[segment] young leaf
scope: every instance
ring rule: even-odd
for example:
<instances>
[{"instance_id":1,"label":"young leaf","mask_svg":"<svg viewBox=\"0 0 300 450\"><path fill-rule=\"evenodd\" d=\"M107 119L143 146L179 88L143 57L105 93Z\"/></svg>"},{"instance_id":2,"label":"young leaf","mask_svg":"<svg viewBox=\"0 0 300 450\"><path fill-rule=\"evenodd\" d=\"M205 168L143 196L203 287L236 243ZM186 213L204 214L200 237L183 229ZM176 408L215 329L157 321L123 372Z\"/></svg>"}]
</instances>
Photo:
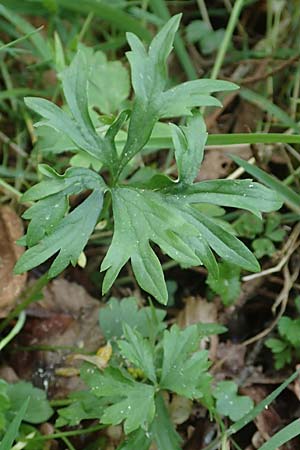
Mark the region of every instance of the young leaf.
<instances>
[{"instance_id":1,"label":"young leaf","mask_svg":"<svg viewBox=\"0 0 300 450\"><path fill-rule=\"evenodd\" d=\"M107 399L100 399L89 391L80 391L71 393L69 397L74 401L71 404L63 408L57 410L58 415L59 415L55 423L55 427L70 426L75 426L79 425L82 420L96 419L96 418L100 419L104 411L108 404Z\"/></svg>"},{"instance_id":2,"label":"young leaf","mask_svg":"<svg viewBox=\"0 0 300 450\"><path fill-rule=\"evenodd\" d=\"M147 436L143 429L139 429L130 434L120 446L118 446L117 450L137 450L135 449L144 450L148 450L151 444L151 440L147 432Z\"/></svg>"},{"instance_id":3,"label":"young leaf","mask_svg":"<svg viewBox=\"0 0 300 450\"><path fill-rule=\"evenodd\" d=\"M199 343L199 333L196 325L180 330L175 324L170 330L164 332L163 343L163 360L161 376L159 383L161 389L166 389L192 399L198 399L204 397L209 389L210 376L208 370L210 363L208 359L208 353L204 350L195 352Z\"/></svg>"},{"instance_id":4,"label":"young leaf","mask_svg":"<svg viewBox=\"0 0 300 450\"><path fill-rule=\"evenodd\" d=\"M55 276L67 267L70 262L75 265L89 238L94 229L101 211L104 193L107 188L102 178L96 173L88 169L80 168L69 168L64 175L60 175L48 166L42 164L39 169L47 179L35 185L22 196L22 201L26 202L39 200L24 213L24 218L31 219L26 236L26 244L30 247L21 257L16 264L15 272L20 273L31 269L42 263L59 251L60 252L51 267L49 273L51 277ZM68 197L86 190L93 190L92 194L70 213L65 217L68 207Z\"/></svg>"},{"instance_id":5,"label":"young leaf","mask_svg":"<svg viewBox=\"0 0 300 450\"><path fill-rule=\"evenodd\" d=\"M176 15L167 22L153 40L147 52L142 43L135 35L127 32L127 39L131 49L127 54L131 69L132 82L135 94L135 99L129 125L127 141L123 150L120 165L120 171L133 156L143 148L149 139L155 123L162 117L177 117L183 115L191 115L191 108L202 106L220 106L220 102L209 94L214 92L237 89L236 85L228 82L209 80L196 80L184 83L174 88L165 90L168 82L167 71L167 59L172 49L174 38L179 25L181 15Z\"/></svg>"},{"instance_id":6,"label":"young leaf","mask_svg":"<svg viewBox=\"0 0 300 450\"><path fill-rule=\"evenodd\" d=\"M124 323L123 327L125 340L119 340L118 345L122 356L144 372L147 378L155 384L156 382L156 377L154 361L154 350L149 341L150 340L143 339L142 335L136 331L133 331L131 327Z\"/></svg>"},{"instance_id":7,"label":"young leaf","mask_svg":"<svg viewBox=\"0 0 300 450\"><path fill-rule=\"evenodd\" d=\"M61 220L52 233L46 236L37 244L27 250L18 261L14 269L15 273L21 273L29 270L41 264L59 251L58 257L56 257L49 270L49 277L55 277L60 273L71 263L75 266L81 253L86 245L90 236L94 229L102 208L103 198L103 192L98 190L89 195L89 197L69 214Z\"/></svg>"},{"instance_id":8,"label":"young leaf","mask_svg":"<svg viewBox=\"0 0 300 450\"><path fill-rule=\"evenodd\" d=\"M89 114L88 103L88 83L89 69L84 52L79 51L68 68L61 74L64 92L70 110L72 115L65 112L54 104L45 99L29 97L25 99L25 104L46 119L38 124L46 125L55 129L61 132L69 138L78 148L86 151L91 155L99 160L109 168L113 168L117 160L117 156L115 148L110 142L96 133Z\"/></svg>"},{"instance_id":9,"label":"young leaf","mask_svg":"<svg viewBox=\"0 0 300 450\"><path fill-rule=\"evenodd\" d=\"M279 370L280 369L284 367L285 365L290 363L292 359L292 349L291 347L286 341L274 338L268 338L265 343L266 347L270 348L273 353L274 358L275 362L275 368Z\"/></svg>"},{"instance_id":10,"label":"young leaf","mask_svg":"<svg viewBox=\"0 0 300 450\"><path fill-rule=\"evenodd\" d=\"M102 372L89 367L82 370L82 376L85 382L96 396L102 398L114 398L114 403L106 408L101 418L102 423L107 424L116 425L124 421L124 429L126 434L136 430L140 427L147 429L153 420L155 412L155 407L154 398L155 390L154 386L134 381L119 370L111 367L106 369Z\"/></svg>"},{"instance_id":11,"label":"young leaf","mask_svg":"<svg viewBox=\"0 0 300 450\"><path fill-rule=\"evenodd\" d=\"M218 383L217 387L213 393L213 394L217 401L216 404L216 408L219 414L227 416L233 421L237 421L247 414L253 407L253 401L249 397L245 396L239 396L237 393L238 387L234 382L230 381L223 381Z\"/></svg>"},{"instance_id":12,"label":"young leaf","mask_svg":"<svg viewBox=\"0 0 300 450\"><path fill-rule=\"evenodd\" d=\"M120 110L122 102L129 96L130 90L130 83L128 71L120 61L107 61L105 53L98 51L93 53L90 61L89 82L88 99L89 97L89 107L98 107L102 114L114 114Z\"/></svg>"},{"instance_id":13,"label":"young leaf","mask_svg":"<svg viewBox=\"0 0 300 450\"><path fill-rule=\"evenodd\" d=\"M272 241L268 238L259 238L252 241L252 247L254 251L255 256L259 259L263 257L264 256L271 256L275 253L276 249Z\"/></svg>"},{"instance_id":14,"label":"young leaf","mask_svg":"<svg viewBox=\"0 0 300 450\"><path fill-rule=\"evenodd\" d=\"M209 273L206 281L210 288L222 298L224 305L228 306L232 304L238 297L240 293L240 268L225 261L224 261L219 264L219 277L215 278L211 273Z\"/></svg>"},{"instance_id":15,"label":"young leaf","mask_svg":"<svg viewBox=\"0 0 300 450\"><path fill-rule=\"evenodd\" d=\"M151 337L154 341L158 335L165 329L166 325L163 321L166 315L166 311L157 308L149 307L144 307L138 310L138 303L135 297L129 297L120 301L115 298L111 298L106 306L100 309L99 318L100 327L107 341L116 338L120 338L123 334L123 325L125 324L129 325L132 329L137 331L144 337Z\"/></svg>"},{"instance_id":16,"label":"young leaf","mask_svg":"<svg viewBox=\"0 0 300 450\"><path fill-rule=\"evenodd\" d=\"M170 124L172 133L172 139L174 144L176 161L178 170L179 180L181 183L192 184L198 173L203 157L205 144L207 139L207 135L205 123L201 114L194 114L187 122L187 126L183 127L179 127L174 124Z\"/></svg>"},{"instance_id":17,"label":"young leaf","mask_svg":"<svg viewBox=\"0 0 300 450\"><path fill-rule=\"evenodd\" d=\"M10 411L17 414L27 399L29 399L28 407L24 416L24 420L30 423L35 424L41 423L48 420L52 415L53 411L46 397L46 393L42 390L33 386L32 384L24 381L21 381L16 383L8 385L8 391L7 391L11 404Z\"/></svg>"},{"instance_id":18,"label":"young leaf","mask_svg":"<svg viewBox=\"0 0 300 450\"><path fill-rule=\"evenodd\" d=\"M283 316L279 321L278 325L278 329L281 336L285 338L295 347L299 346L300 344L300 319L296 319L294 320L286 316Z\"/></svg>"}]
</instances>

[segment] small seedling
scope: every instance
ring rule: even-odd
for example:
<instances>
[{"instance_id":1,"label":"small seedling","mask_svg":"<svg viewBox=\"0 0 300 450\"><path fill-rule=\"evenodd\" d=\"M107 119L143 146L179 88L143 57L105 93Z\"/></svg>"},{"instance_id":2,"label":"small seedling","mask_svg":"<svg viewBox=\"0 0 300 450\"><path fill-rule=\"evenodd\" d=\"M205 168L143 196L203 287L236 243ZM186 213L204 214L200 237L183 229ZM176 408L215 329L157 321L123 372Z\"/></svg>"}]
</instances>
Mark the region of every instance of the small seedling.
<instances>
[{"instance_id":1,"label":"small seedling","mask_svg":"<svg viewBox=\"0 0 300 450\"><path fill-rule=\"evenodd\" d=\"M293 358L300 359L300 319L292 319L288 316L284 316L278 321L278 326L279 338L271 338L267 339L266 344L267 347L270 348L273 354L275 362L275 368L280 369L287 365L291 363Z\"/></svg>"}]
</instances>

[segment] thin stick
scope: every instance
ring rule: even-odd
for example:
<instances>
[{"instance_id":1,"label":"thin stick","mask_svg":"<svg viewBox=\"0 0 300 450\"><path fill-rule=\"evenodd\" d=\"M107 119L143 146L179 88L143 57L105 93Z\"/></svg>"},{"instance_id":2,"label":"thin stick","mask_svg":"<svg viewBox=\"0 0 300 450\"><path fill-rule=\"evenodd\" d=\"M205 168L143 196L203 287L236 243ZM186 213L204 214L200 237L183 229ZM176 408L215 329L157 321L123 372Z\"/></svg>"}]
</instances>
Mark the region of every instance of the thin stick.
<instances>
[{"instance_id":1,"label":"thin stick","mask_svg":"<svg viewBox=\"0 0 300 450\"><path fill-rule=\"evenodd\" d=\"M290 275L287 264L284 268L284 284L283 288L273 306L277 306L281 304L280 310L277 316L270 326L261 332L251 338L248 339L241 344L242 347L247 346L263 338L269 334L275 327L284 313L286 308L289 296L289 293L292 288L294 283L298 277L299 273L299 267L293 272L292 276Z\"/></svg>"},{"instance_id":2,"label":"thin stick","mask_svg":"<svg viewBox=\"0 0 300 450\"><path fill-rule=\"evenodd\" d=\"M283 258L279 262L278 264L261 272L245 276L242 279L242 281L248 281L264 276L281 271L283 267L300 244L300 241L296 242L300 233L300 222L295 227L284 247L280 253L280 254L284 254Z\"/></svg>"}]
</instances>

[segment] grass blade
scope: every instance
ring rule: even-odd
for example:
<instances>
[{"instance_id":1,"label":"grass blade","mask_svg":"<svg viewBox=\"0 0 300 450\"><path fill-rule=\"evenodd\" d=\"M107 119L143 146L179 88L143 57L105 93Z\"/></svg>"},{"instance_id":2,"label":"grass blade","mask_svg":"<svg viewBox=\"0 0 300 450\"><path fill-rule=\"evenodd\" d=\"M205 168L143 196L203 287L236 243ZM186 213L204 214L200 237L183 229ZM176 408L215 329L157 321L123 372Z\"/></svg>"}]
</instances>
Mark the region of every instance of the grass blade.
<instances>
[{"instance_id":1,"label":"grass blade","mask_svg":"<svg viewBox=\"0 0 300 450\"><path fill-rule=\"evenodd\" d=\"M37 52L43 61L48 61L52 59L52 55L50 47L47 41L43 37L41 33L36 33L36 29L28 22L16 14L12 11L1 4L0 5L0 13L3 17L14 25L18 29L27 36L34 46Z\"/></svg>"},{"instance_id":2,"label":"grass blade","mask_svg":"<svg viewBox=\"0 0 300 450\"><path fill-rule=\"evenodd\" d=\"M299 435L300 435L300 419L297 419L278 432L267 441L259 450L275 450L287 442Z\"/></svg>"},{"instance_id":3,"label":"grass blade","mask_svg":"<svg viewBox=\"0 0 300 450\"><path fill-rule=\"evenodd\" d=\"M298 213L300 212L300 195L290 188L282 183L282 182L275 177L266 173L259 168L250 164L244 160L232 154L231 157L238 165L242 167L250 174L270 188L275 190L282 198L285 203L294 211Z\"/></svg>"},{"instance_id":4,"label":"grass blade","mask_svg":"<svg viewBox=\"0 0 300 450\"><path fill-rule=\"evenodd\" d=\"M300 144L300 135L291 135L279 133L244 133L240 134L236 133L237 134L212 134L208 136L207 143L208 146L220 146L224 147L224 151L227 151L226 146L237 144L252 144L265 143L263 144L279 143ZM171 133L170 136L166 135L160 137L156 136L151 138L146 145L145 148L150 150L154 150L172 147ZM117 137L117 145L122 149L127 139Z\"/></svg>"},{"instance_id":5,"label":"grass blade","mask_svg":"<svg viewBox=\"0 0 300 450\"><path fill-rule=\"evenodd\" d=\"M236 433L244 427L249 423L259 414L272 402L278 397L285 388L299 376L299 371L296 371L276 389L261 402L256 406L247 414L241 419L232 425L228 430L226 434L230 436ZM300 427L299 430L300 432ZM262 449L265 450L267 449Z\"/></svg>"},{"instance_id":6,"label":"grass blade","mask_svg":"<svg viewBox=\"0 0 300 450\"><path fill-rule=\"evenodd\" d=\"M0 450L10 450L15 439L17 437L19 428L22 421L26 413L30 398L28 398L22 406L18 413L10 424L5 434L3 439L0 444Z\"/></svg>"},{"instance_id":7,"label":"grass blade","mask_svg":"<svg viewBox=\"0 0 300 450\"><path fill-rule=\"evenodd\" d=\"M125 12L119 7L110 6L107 2L101 2L94 0L82 0L79 2L71 0L57 0L58 5L70 11L89 14L92 13L106 22L114 25L121 30L128 32L129 31L137 35L142 39L149 42L151 38L151 33L144 27L140 23L140 22Z\"/></svg>"}]
</instances>

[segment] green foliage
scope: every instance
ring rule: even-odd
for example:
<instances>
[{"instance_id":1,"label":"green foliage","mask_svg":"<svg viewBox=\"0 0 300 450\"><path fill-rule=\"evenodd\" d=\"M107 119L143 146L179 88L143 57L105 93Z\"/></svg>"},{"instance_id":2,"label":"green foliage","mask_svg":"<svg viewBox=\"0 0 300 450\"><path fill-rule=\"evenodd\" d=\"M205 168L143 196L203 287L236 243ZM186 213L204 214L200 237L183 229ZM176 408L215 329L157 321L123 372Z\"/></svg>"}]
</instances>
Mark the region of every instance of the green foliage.
<instances>
[{"instance_id":1,"label":"green foliage","mask_svg":"<svg viewBox=\"0 0 300 450\"><path fill-rule=\"evenodd\" d=\"M238 235L252 240L251 244L254 251L255 256L259 259L265 256L272 256L276 251L275 243L282 242L286 234L285 230L281 226L281 216L277 213L268 214L265 220L254 216L244 212L234 223L233 225Z\"/></svg>"},{"instance_id":2,"label":"green foliage","mask_svg":"<svg viewBox=\"0 0 300 450\"><path fill-rule=\"evenodd\" d=\"M237 421L250 412L253 407L253 401L249 397L245 396L241 396L237 394L238 389L237 385L231 381L223 381L219 382L216 388L213 393L213 395L216 399L216 409L218 413L222 415L227 416L233 421Z\"/></svg>"},{"instance_id":3,"label":"green foliage","mask_svg":"<svg viewBox=\"0 0 300 450\"><path fill-rule=\"evenodd\" d=\"M11 450L13 443L17 437L21 423L23 419L28 407L29 399L25 399L25 400L20 409L12 421L9 425L6 432L5 433L3 438L0 442L0 450Z\"/></svg>"},{"instance_id":4,"label":"green foliage","mask_svg":"<svg viewBox=\"0 0 300 450\"><path fill-rule=\"evenodd\" d=\"M169 20L153 40L147 51L137 36L131 33L126 34L131 50L127 54L131 69L131 78L135 96L131 110L123 110L110 125L101 130L96 129L91 116L91 105L103 101L102 111L110 112L117 110L128 93L124 71L123 90L118 96L119 104L114 97L108 107L108 97L98 97L94 89L101 84L101 76L97 78L97 70L115 75L116 67L105 60L103 55L81 48L69 66L60 75L67 106L62 109L47 100L39 98L27 98L26 104L44 119L36 125L49 127L71 142L75 151L93 158L92 168L96 161L111 174L107 183L91 169L77 167L66 171L64 175L58 175L53 169L42 167L42 174L50 179L30 188L23 196L23 201L38 201L26 212L24 217L31 220L26 238L26 245L30 248L20 257L15 272L20 273L33 268L59 252L49 272L50 277L56 276L71 263L75 265L101 215L107 213L107 206L112 202L114 229L113 239L101 266L101 271L106 271L103 282L103 294L110 289L123 266L130 260L135 277L140 286L162 303L167 303L168 295L161 264L151 245L156 244L163 252L183 266L196 266L203 263L216 278L218 270L213 251L228 262L250 271L259 271L259 265L252 252L214 218L202 213L197 205L206 204L245 209L260 217L261 211L266 212L279 208L281 204L275 193L259 184L246 180L237 181L222 180L193 183L200 167L207 135L204 121L200 113L193 112L193 108L203 106L220 106L220 102L211 93L236 89L236 85L225 81L205 79L186 82L170 89L167 73L167 61L180 20L180 14ZM179 178L175 181L162 174L155 175L146 182L121 184L127 166L133 157L145 147L155 126L160 119L189 115L185 126L171 125ZM93 192L79 205L69 212L68 199L70 195L83 193L88 190ZM116 137L121 128L127 137L123 148L117 150ZM106 209L102 211L104 193Z\"/></svg>"},{"instance_id":5,"label":"green foliage","mask_svg":"<svg viewBox=\"0 0 300 450\"><path fill-rule=\"evenodd\" d=\"M71 263L75 265L97 222L105 190L105 183L99 175L89 169L79 168L70 168L61 176L48 166L43 165L40 169L49 180L38 183L23 195L23 201L38 201L24 213L24 218L31 219L26 238L26 243L29 248L24 258L20 258L15 268L17 273L40 264L53 255L59 252L50 269L49 276L54 277ZM89 189L94 190L82 203L65 216L68 209L68 196Z\"/></svg>"},{"instance_id":6,"label":"green foliage","mask_svg":"<svg viewBox=\"0 0 300 450\"><path fill-rule=\"evenodd\" d=\"M280 338L268 338L265 344L272 352L274 357L275 363L275 369L281 369L286 365L291 363L293 356L300 357L300 319L292 319L284 315L278 322L278 330Z\"/></svg>"},{"instance_id":7,"label":"green foliage","mask_svg":"<svg viewBox=\"0 0 300 450\"><path fill-rule=\"evenodd\" d=\"M165 329L166 325L163 321L166 315L165 311L152 306L139 309L137 300L133 297L123 298L121 302L114 298L110 299L106 307L101 309L99 313L99 321L100 327L106 339L109 340L120 338L123 334L123 326L128 325L133 329L140 333L143 337L147 337L155 340L162 332Z\"/></svg>"},{"instance_id":8,"label":"green foliage","mask_svg":"<svg viewBox=\"0 0 300 450\"><path fill-rule=\"evenodd\" d=\"M113 298L100 312L100 324L104 326L104 335L113 342L117 339L117 345L113 344L113 355L107 367L101 371L93 365L86 363L81 367L81 376L89 390L71 396L73 401L68 407L58 410L59 416L56 426L74 425L87 418L98 418L102 424L113 425L124 423L124 430L127 437L120 449L148 448L154 441L160 450L180 449L179 444L181 440L173 427L162 393L165 391L194 400L199 400L213 412L213 399L211 391L211 377L208 372L210 364L207 350L199 350L199 343L202 338L212 334L223 333L225 328L214 324L200 324L190 326L181 331L175 324L169 330L165 329L166 325L163 321L165 313L152 307L138 309L137 302L133 297L119 302Z\"/></svg>"},{"instance_id":9,"label":"green foliage","mask_svg":"<svg viewBox=\"0 0 300 450\"><path fill-rule=\"evenodd\" d=\"M221 28L217 30L212 30L206 22L199 20L193 20L186 28L186 37L189 42L194 43L198 43L201 51L204 55L210 54L217 50L223 41L224 37L225 30Z\"/></svg>"},{"instance_id":10,"label":"green foliage","mask_svg":"<svg viewBox=\"0 0 300 450\"><path fill-rule=\"evenodd\" d=\"M88 66L90 70L89 81L88 98L89 108L97 107L100 110L102 114L114 114L120 110L123 102L128 98L130 91L130 82L127 70L123 64L119 61L107 61L106 55L102 51L92 52L88 62Z\"/></svg>"},{"instance_id":11,"label":"green foliage","mask_svg":"<svg viewBox=\"0 0 300 450\"><path fill-rule=\"evenodd\" d=\"M211 273L209 273L206 281L209 286L214 292L220 296L225 306L229 306L236 300L240 293L240 273L241 271L239 267L224 261L219 264L219 274L216 279Z\"/></svg>"},{"instance_id":12,"label":"green foliage","mask_svg":"<svg viewBox=\"0 0 300 450\"><path fill-rule=\"evenodd\" d=\"M40 389L36 388L30 383L22 381L16 383L10 384L1 379L0 380L0 438L3 438L0 445L0 449L10 450L12 442L18 435L22 435L22 428L21 421L24 421L30 424L37 424L45 422L52 416L53 412L46 397L45 392ZM11 442L11 444L6 448L6 442ZM21 429L19 429L21 424Z\"/></svg>"},{"instance_id":13,"label":"green foliage","mask_svg":"<svg viewBox=\"0 0 300 450\"><path fill-rule=\"evenodd\" d=\"M69 395L69 399L72 400L72 403L66 407L59 409L59 416L56 421L55 426L60 427L67 425L70 426L75 426L79 425L82 420L96 419L100 419L102 415L107 404L108 403L104 400L101 402L91 391L83 391L73 392Z\"/></svg>"}]
</instances>

